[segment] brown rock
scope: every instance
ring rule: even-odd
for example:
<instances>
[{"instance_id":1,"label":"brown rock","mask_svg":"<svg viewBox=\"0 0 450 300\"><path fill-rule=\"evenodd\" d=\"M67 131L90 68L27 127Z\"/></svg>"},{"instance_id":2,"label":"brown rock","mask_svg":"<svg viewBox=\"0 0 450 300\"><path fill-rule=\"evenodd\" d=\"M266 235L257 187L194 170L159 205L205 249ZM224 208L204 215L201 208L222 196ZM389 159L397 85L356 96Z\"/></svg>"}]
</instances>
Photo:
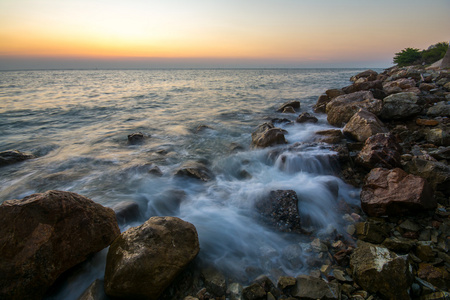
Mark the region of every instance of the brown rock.
<instances>
[{"instance_id":1,"label":"brown rock","mask_svg":"<svg viewBox=\"0 0 450 300\"><path fill-rule=\"evenodd\" d=\"M437 126L439 123L439 121L432 119L416 119L416 124L422 126Z\"/></svg>"},{"instance_id":2,"label":"brown rock","mask_svg":"<svg viewBox=\"0 0 450 300\"><path fill-rule=\"evenodd\" d=\"M332 144L335 144L340 142L344 137L343 133L338 129L332 129L328 130L318 131L316 133L317 136L316 141L321 142Z\"/></svg>"},{"instance_id":3,"label":"brown rock","mask_svg":"<svg viewBox=\"0 0 450 300\"><path fill-rule=\"evenodd\" d=\"M313 108L314 112L319 113L325 113L326 111L326 107L327 103L331 101L331 98L325 94L321 95L320 95L316 103Z\"/></svg>"},{"instance_id":4,"label":"brown rock","mask_svg":"<svg viewBox=\"0 0 450 300\"><path fill-rule=\"evenodd\" d=\"M193 225L175 217L152 217L142 225L131 228L121 234L111 245L108 252L105 273L105 293L112 297L120 297L132 299L156 299L197 255L200 249L197 232Z\"/></svg>"},{"instance_id":5,"label":"brown rock","mask_svg":"<svg viewBox=\"0 0 450 300\"><path fill-rule=\"evenodd\" d=\"M376 78L378 74L377 72L369 69L370 70L367 70L357 74L357 75L351 77L350 79L353 83L354 82L361 78L365 78L366 79L371 78L373 80L372 78Z\"/></svg>"},{"instance_id":6,"label":"brown rock","mask_svg":"<svg viewBox=\"0 0 450 300\"><path fill-rule=\"evenodd\" d=\"M317 299L340 299L340 288L338 283L327 283L321 279L310 276L305 275L301 275L296 278L296 286L293 288L292 293L293 296L300 299L308 299L312 300Z\"/></svg>"},{"instance_id":7,"label":"brown rock","mask_svg":"<svg viewBox=\"0 0 450 300\"><path fill-rule=\"evenodd\" d=\"M297 117L296 122L299 123L317 123L318 121L318 119L314 116L306 112L304 112Z\"/></svg>"},{"instance_id":8,"label":"brown rock","mask_svg":"<svg viewBox=\"0 0 450 300\"><path fill-rule=\"evenodd\" d=\"M288 106L284 108L282 112L283 113L294 113L296 112L294 108L292 106Z\"/></svg>"},{"instance_id":9,"label":"brown rock","mask_svg":"<svg viewBox=\"0 0 450 300\"><path fill-rule=\"evenodd\" d=\"M2 223L0 227L0 293L0 299L41 299L46 291L62 273L83 261L90 255L96 253L109 245L120 233L115 214L113 210L102 206L85 197L71 192L55 191L49 191L39 194L34 194L21 200L9 200L0 205L0 219Z\"/></svg>"},{"instance_id":10,"label":"brown rock","mask_svg":"<svg viewBox=\"0 0 450 300\"><path fill-rule=\"evenodd\" d=\"M286 131L280 128L276 128L270 123L264 123L257 128L252 134L252 146L259 148L263 148L271 146L278 144L286 144L287 142L284 135Z\"/></svg>"},{"instance_id":11,"label":"brown rock","mask_svg":"<svg viewBox=\"0 0 450 300\"><path fill-rule=\"evenodd\" d=\"M9 150L1 152L0 153L0 167L3 166L23 161L29 159L35 158L35 156L31 154L27 154L23 152L16 150Z\"/></svg>"},{"instance_id":12,"label":"brown rock","mask_svg":"<svg viewBox=\"0 0 450 300\"><path fill-rule=\"evenodd\" d=\"M364 91L373 90L375 89L382 90L383 88L382 82L380 80L376 80L374 81L368 81L359 83L355 83L352 85L343 88L342 90L347 94L353 93L359 91Z\"/></svg>"},{"instance_id":13,"label":"brown rock","mask_svg":"<svg viewBox=\"0 0 450 300\"><path fill-rule=\"evenodd\" d=\"M289 106L295 109L299 109L300 107L300 102L298 101L289 101L284 103L276 110L279 112L283 112L285 108Z\"/></svg>"},{"instance_id":14,"label":"brown rock","mask_svg":"<svg viewBox=\"0 0 450 300\"><path fill-rule=\"evenodd\" d=\"M450 286L450 274L442 267L436 267L430 264L424 263L420 263L419 266L418 274L417 274L419 278L424 280L428 282L441 289L448 289Z\"/></svg>"},{"instance_id":15,"label":"brown rock","mask_svg":"<svg viewBox=\"0 0 450 300\"><path fill-rule=\"evenodd\" d=\"M383 84L383 88L388 95L389 95L397 93L404 92L409 89L413 88L417 85L414 79L411 79L401 78L394 81L387 82Z\"/></svg>"},{"instance_id":16,"label":"brown rock","mask_svg":"<svg viewBox=\"0 0 450 300\"><path fill-rule=\"evenodd\" d=\"M330 100L342 95L346 94L345 93L342 89L328 89L330 90L326 90L325 94L327 95Z\"/></svg>"},{"instance_id":17,"label":"brown rock","mask_svg":"<svg viewBox=\"0 0 450 300\"><path fill-rule=\"evenodd\" d=\"M420 90L429 92L431 90L437 87L436 86L436 85L428 83L421 83L419 87Z\"/></svg>"},{"instance_id":18,"label":"brown rock","mask_svg":"<svg viewBox=\"0 0 450 300\"><path fill-rule=\"evenodd\" d=\"M374 114L362 109L355 113L344 127L343 132L345 135L349 136L357 141L364 142L366 141L366 139L378 133L384 133L389 131L384 125Z\"/></svg>"},{"instance_id":19,"label":"brown rock","mask_svg":"<svg viewBox=\"0 0 450 300\"><path fill-rule=\"evenodd\" d=\"M370 216L379 216L388 215L392 216L401 215L406 215L433 209L435 209L437 204L433 196L433 192L430 186L425 179L408 173L398 168L390 170L379 168L374 168L367 176L361 192L361 206L364 212Z\"/></svg>"},{"instance_id":20,"label":"brown rock","mask_svg":"<svg viewBox=\"0 0 450 300\"><path fill-rule=\"evenodd\" d=\"M185 176L197 179L206 182L212 180L214 177L213 173L206 167L203 163L195 161L188 161L184 163L178 168L178 169L175 174L177 176Z\"/></svg>"},{"instance_id":21,"label":"brown rock","mask_svg":"<svg viewBox=\"0 0 450 300\"><path fill-rule=\"evenodd\" d=\"M402 166L401 165L401 159L402 149L397 140L392 134L388 133L379 133L372 136L367 139L363 148L358 154L356 158L356 162L364 167L368 169L372 169L376 167L380 167L390 169Z\"/></svg>"},{"instance_id":22,"label":"brown rock","mask_svg":"<svg viewBox=\"0 0 450 300\"><path fill-rule=\"evenodd\" d=\"M372 93L369 91L360 91L353 93L344 95L336 97L328 103L326 107L327 119L330 124L334 126L341 127L344 123L348 122L353 115L358 112L361 107L378 116L382 108L382 101L374 98Z\"/></svg>"},{"instance_id":23,"label":"brown rock","mask_svg":"<svg viewBox=\"0 0 450 300\"><path fill-rule=\"evenodd\" d=\"M141 132L138 132L134 133L130 134L132 135L128 135L128 144L133 145L139 144L144 142L148 137Z\"/></svg>"}]
</instances>

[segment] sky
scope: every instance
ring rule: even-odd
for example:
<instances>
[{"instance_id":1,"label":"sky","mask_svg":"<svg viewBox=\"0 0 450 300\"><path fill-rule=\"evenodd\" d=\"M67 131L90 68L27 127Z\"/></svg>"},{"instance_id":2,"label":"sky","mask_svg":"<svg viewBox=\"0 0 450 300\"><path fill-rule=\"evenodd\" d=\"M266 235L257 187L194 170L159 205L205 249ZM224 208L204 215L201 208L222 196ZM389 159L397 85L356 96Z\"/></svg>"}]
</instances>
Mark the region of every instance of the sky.
<instances>
[{"instance_id":1,"label":"sky","mask_svg":"<svg viewBox=\"0 0 450 300\"><path fill-rule=\"evenodd\" d=\"M391 66L394 54L408 47L424 49L433 44L450 40L450 0L290 0L23 0L0 0L0 70L18 69L111 68L182 68L225 67L304 68L327 67L366 67L381 68Z\"/></svg>"}]
</instances>

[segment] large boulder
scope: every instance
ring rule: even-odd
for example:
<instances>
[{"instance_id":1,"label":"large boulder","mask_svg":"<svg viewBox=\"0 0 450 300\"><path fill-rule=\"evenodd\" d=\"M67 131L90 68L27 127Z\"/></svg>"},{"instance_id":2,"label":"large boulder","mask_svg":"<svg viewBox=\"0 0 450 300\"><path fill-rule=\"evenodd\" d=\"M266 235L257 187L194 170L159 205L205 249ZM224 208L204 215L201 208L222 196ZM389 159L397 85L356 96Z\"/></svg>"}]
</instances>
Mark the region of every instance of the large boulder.
<instances>
[{"instance_id":1,"label":"large boulder","mask_svg":"<svg viewBox=\"0 0 450 300\"><path fill-rule=\"evenodd\" d=\"M364 71L355 75L350 78L350 81L355 82L359 80L360 79L364 79L368 81L371 81L376 79L378 74L377 72L370 69L365 71Z\"/></svg>"},{"instance_id":2,"label":"large boulder","mask_svg":"<svg viewBox=\"0 0 450 300\"><path fill-rule=\"evenodd\" d=\"M383 107L380 114L380 118L390 120L395 120L406 119L414 116L420 113L422 108L419 103L419 97L415 93L409 92L404 92L400 93L394 94L383 99Z\"/></svg>"},{"instance_id":3,"label":"large boulder","mask_svg":"<svg viewBox=\"0 0 450 300\"><path fill-rule=\"evenodd\" d=\"M119 297L133 299L157 299L160 295L197 255L200 249L197 232L194 225L175 217L152 217L142 225L131 228L121 234L111 245L108 252L105 273L105 293L112 297Z\"/></svg>"},{"instance_id":4,"label":"large boulder","mask_svg":"<svg viewBox=\"0 0 450 300\"><path fill-rule=\"evenodd\" d=\"M409 291L414 279L412 272L412 268L409 263L406 256L399 256L393 252L384 247L360 241L357 248L355 249L350 258L350 264L353 274L354 280L364 289L371 293L377 293L387 299L410 299Z\"/></svg>"},{"instance_id":5,"label":"large boulder","mask_svg":"<svg viewBox=\"0 0 450 300\"><path fill-rule=\"evenodd\" d=\"M35 158L35 156L31 154L29 154L16 150L6 150L8 151L4 151L0 152L0 167L3 166L23 161L29 159Z\"/></svg>"},{"instance_id":6,"label":"large boulder","mask_svg":"<svg viewBox=\"0 0 450 300\"><path fill-rule=\"evenodd\" d=\"M259 125L257 129L252 133L252 146L259 148L263 148L279 144L287 144L284 134L288 133L284 129L274 127L274 125L270 123L264 123Z\"/></svg>"},{"instance_id":7,"label":"large boulder","mask_svg":"<svg viewBox=\"0 0 450 300\"><path fill-rule=\"evenodd\" d=\"M292 295L297 299L305 299L312 300L321 299L325 299L329 300L336 299L336 300L341 299L341 293L339 284L335 282L328 283L323 280L322 279L306 275L301 275L296 278L296 283L292 290Z\"/></svg>"},{"instance_id":8,"label":"large boulder","mask_svg":"<svg viewBox=\"0 0 450 300\"><path fill-rule=\"evenodd\" d=\"M44 193L30 195L20 200L9 200L0 205L0 257L0 299L41 299L47 290L63 272L85 260L91 255L108 246L120 233L115 214L113 210L102 206L85 197L74 193L61 191L48 191Z\"/></svg>"},{"instance_id":9,"label":"large boulder","mask_svg":"<svg viewBox=\"0 0 450 300\"><path fill-rule=\"evenodd\" d=\"M376 81L372 81L358 82L351 85L343 88L342 90L347 94L353 93L358 91L377 90L382 90L383 88L382 81L380 80L374 80Z\"/></svg>"},{"instance_id":10,"label":"large boulder","mask_svg":"<svg viewBox=\"0 0 450 300\"><path fill-rule=\"evenodd\" d=\"M363 210L367 215L376 217L386 215L394 216L411 214L428 210L435 209L437 204L433 196L433 190L426 180L421 177L409 174L399 168L391 170L380 168L376 168L371 170L367 176L361 192L361 206Z\"/></svg>"},{"instance_id":11,"label":"large boulder","mask_svg":"<svg viewBox=\"0 0 450 300\"><path fill-rule=\"evenodd\" d=\"M270 225L281 231L288 232L294 231L295 232L301 232L301 224L298 209L298 200L296 192L292 190L278 190L274 191L271 191L269 195L256 203L256 208L263 217L264 221Z\"/></svg>"},{"instance_id":12,"label":"large boulder","mask_svg":"<svg viewBox=\"0 0 450 300\"><path fill-rule=\"evenodd\" d=\"M378 133L385 133L389 131L380 120L372 113L362 109L360 111L354 114L348 122L343 129L343 133L357 141L361 142L365 142L366 139Z\"/></svg>"},{"instance_id":13,"label":"large boulder","mask_svg":"<svg viewBox=\"0 0 450 300\"><path fill-rule=\"evenodd\" d=\"M353 93L344 95L336 97L328 103L326 107L327 119L330 124L334 126L341 127L345 123L349 121L352 116L362 108L367 110L377 115L378 115L382 108L382 101L374 98L372 93L369 91L360 91Z\"/></svg>"},{"instance_id":14,"label":"large boulder","mask_svg":"<svg viewBox=\"0 0 450 300\"><path fill-rule=\"evenodd\" d=\"M396 137L389 133L379 133L372 136L367 139L363 148L358 154L356 158L356 163L357 163L368 169L372 169L378 167L390 169L398 167L401 167L401 160L402 148L399 144Z\"/></svg>"},{"instance_id":15,"label":"large boulder","mask_svg":"<svg viewBox=\"0 0 450 300\"><path fill-rule=\"evenodd\" d=\"M211 180L214 178L214 174L202 163L197 161L188 161L184 163L176 170L175 175L183 177L183 176L192 178L200 180L206 182Z\"/></svg>"}]
</instances>

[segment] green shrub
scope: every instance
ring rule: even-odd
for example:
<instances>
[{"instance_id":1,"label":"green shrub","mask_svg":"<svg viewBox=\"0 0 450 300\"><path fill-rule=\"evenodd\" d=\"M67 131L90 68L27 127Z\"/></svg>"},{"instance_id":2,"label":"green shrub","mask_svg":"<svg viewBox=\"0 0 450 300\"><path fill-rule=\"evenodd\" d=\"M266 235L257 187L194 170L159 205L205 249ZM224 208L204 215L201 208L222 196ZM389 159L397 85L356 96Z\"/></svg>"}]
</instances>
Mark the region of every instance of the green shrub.
<instances>
[{"instance_id":1,"label":"green shrub","mask_svg":"<svg viewBox=\"0 0 450 300\"><path fill-rule=\"evenodd\" d=\"M420 62L421 57L421 53L419 49L413 48L406 48L400 52L396 53L392 61L401 67L411 65Z\"/></svg>"},{"instance_id":2,"label":"green shrub","mask_svg":"<svg viewBox=\"0 0 450 300\"><path fill-rule=\"evenodd\" d=\"M393 60L394 63L401 67L406 66L417 64L431 64L443 58L447 51L449 47L449 43L445 42L441 42L431 46L426 50L421 50L414 48L407 48L401 51L402 52L395 53Z\"/></svg>"}]
</instances>

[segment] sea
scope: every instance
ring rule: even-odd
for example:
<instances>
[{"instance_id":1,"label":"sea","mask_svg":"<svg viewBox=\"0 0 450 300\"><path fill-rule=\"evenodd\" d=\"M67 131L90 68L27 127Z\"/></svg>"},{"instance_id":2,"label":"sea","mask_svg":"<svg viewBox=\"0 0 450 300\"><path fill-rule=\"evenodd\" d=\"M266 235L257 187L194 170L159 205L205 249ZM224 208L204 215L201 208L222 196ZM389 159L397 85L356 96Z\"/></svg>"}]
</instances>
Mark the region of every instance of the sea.
<instances>
[{"instance_id":1,"label":"sea","mask_svg":"<svg viewBox=\"0 0 450 300\"><path fill-rule=\"evenodd\" d=\"M328 158L335 154L328 146L315 142L315 131L334 128L326 122L326 115L313 113L313 106L325 90L350 85L349 78L366 69L163 69L159 70L62 70L0 71L0 151L14 149L34 154L36 158L0 168L0 202L50 190L74 191L112 209L129 200L139 204L141 218L121 224L121 232L139 225L152 216L176 216L195 225L198 232L201 250L198 259L204 263L213 265L227 276L250 281L249 269L269 276L286 275L294 276L308 271L306 262L312 238L334 231L342 231L342 214L338 213L336 196L330 189L330 184L338 187L338 199L353 205L359 205L359 191L337 178ZM280 232L260 220L254 205L274 190L293 190L298 194L300 218L307 218L314 227L314 236ZM103 278L107 249L96 255L61 282L56 292L47 299L76 299L94 280ZM258 125L276 118L294 121L301 112L312 112L318 119L318 123L281 123L275 125L286 130L287 144L257 150L251 146L251 134ZM185 161L202 161L214 175L214 179L207 182L173 175ZM298 100L302 105L295 115L276 111L283 102ZM141 144L129 144L127 136L140 131L148 138ZM303 254L293 260L290 250L294 244L301 247ZM159 168L161 175L148 172L155 167Z\"/></svg>"}]
</instances>

